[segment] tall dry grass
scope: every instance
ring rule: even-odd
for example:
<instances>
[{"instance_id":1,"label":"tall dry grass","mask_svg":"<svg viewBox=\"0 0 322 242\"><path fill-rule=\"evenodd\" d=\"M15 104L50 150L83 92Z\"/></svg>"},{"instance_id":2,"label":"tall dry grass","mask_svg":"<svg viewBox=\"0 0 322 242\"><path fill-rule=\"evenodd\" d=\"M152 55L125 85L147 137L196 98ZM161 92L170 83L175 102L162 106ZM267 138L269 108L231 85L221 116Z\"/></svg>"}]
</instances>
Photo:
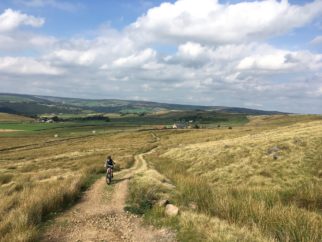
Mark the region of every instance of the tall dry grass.
<instances>
[{"instance_id":1,"label":"tall dry grass","mask_svg":"<svg viewBox=\"0 0 322 242\"><path fill-rule=\"evenodd\" d=\"M173 199L181 206L188 208L191 203L197 204L197 212L219 218L237 226L257 227L263 236L280 241L322 241L322 218L321 213L322 189L321 182L322 152L319 148L322 144L322 121L303 121L281 127L269 125L269 129L264 125L246 126L253 131L245 132L245 127L236 128L230 132L221 130L212 131L186 132L180 134L160 133L162 147L158 154L150 155L151 165L175 183L177 192Z\"/></svg>"},{"instance_id":2,"label":"tall dry grass","mask_svg":"<svg viewBox=\"0 0 322 242\"><path fill-rule=\"evenodd\" d=\"M247 225L251 229L254 225L261 230L264 236L272 237L279 241L321 241L322 237L322 233L320 229L322 225L322 218L319 211L321 204L316 200L310 200L311 212L301 207L306 207L298 203L300 199L304 192L295 193L287 198L285 192L280 194L275 191L241 186L232 187L232 186L217 188L210 183L204 178L193 175L183 171L181 166L177 162L174 166L169 160L155 158L154 160L159 162L154 166L169 177L175 184L177 188L177 193L174 199L177 203L184 207L188 207L192 203L196 204L199 212L217 217L239 226L243 226ZM314 197L321 197L320 193L315 193ZM175 169L179 166L181 168ZM322 190L318 187L319 191Z\"/></svg>"},{"instance_id":3,"label":"tall dry grass","mask_svg":"<svg viewBox=\"0 0 322 242\"><path fill-rule=\"evenodd\" d=\"M90 135L68 138L69 137L55 138L45 132L26 134L21 134L15 137L0 137L0 241L37 241L41 223L63 209L68 207L77 201L83 190L87 188L91 183L105 172L103 165L107 155L112 155L120 168L127 168L133 164L133 155L145 146L151 144L151 135L143 132L126 131L107 134ZM69 132L66 128L66 137Z\"/></svg>"},{"instance_id":4,"label":"tall dry grass","mask_svg":"<svg viewBox=\"0 0 322 242\"><path fill-rule=\"evenodd\" d=\"M181 209L180 216L174 217L169 217L165 216L164 208L157 205L160 200L168 199L172 202L179 202L171 195L176 193L176 187L172 184L162 175L153 169L149 169L134 176L129 185L129 195L127 199L127 205L126 209L131 212L142 215L144 216L145 222L152 224L158 227L169 227L176 231L178 241L209 241L228 242L232 241L255 242L269 242L274 240L262 235L259 230L254 227L250 229L244 226L237 226L230 223L197 211L189 211L185 209ZM207 198L201 196L200 189L197 192L200 199L197 206L200 206L200 203L207 202ZM185 206L189 200L183 199Z\"/></svg>"}]
</instances>

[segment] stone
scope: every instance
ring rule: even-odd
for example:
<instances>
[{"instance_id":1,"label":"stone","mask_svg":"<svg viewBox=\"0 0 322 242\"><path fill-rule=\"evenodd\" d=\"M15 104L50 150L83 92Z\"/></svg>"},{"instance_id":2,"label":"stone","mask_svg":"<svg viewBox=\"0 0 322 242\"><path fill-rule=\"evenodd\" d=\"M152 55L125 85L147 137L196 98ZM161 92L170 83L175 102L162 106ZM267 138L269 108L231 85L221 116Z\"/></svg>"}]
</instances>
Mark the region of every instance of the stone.
<instances>
[{"instance_id":1,"label":"stone","mask_svg":"<svg viewBox=\"0 0 322 242\"><path fill-rule=\"evenodd\" d=\"M157 202L157 206L162 207L164 207L170 203L169 200L165 199L162 199Z\"/></svg>"},{"instance_id":2,"label":"stone","mask_svg":"<svg viewBox=\"0 0 322 242\"><path fill-rule=\"evenodd\" d=\"M168 216L173 217L177 216L179 212L179 208L176 206L172 204L167 204L165 210L165 214Z\"/></svg>"}]
</instances>

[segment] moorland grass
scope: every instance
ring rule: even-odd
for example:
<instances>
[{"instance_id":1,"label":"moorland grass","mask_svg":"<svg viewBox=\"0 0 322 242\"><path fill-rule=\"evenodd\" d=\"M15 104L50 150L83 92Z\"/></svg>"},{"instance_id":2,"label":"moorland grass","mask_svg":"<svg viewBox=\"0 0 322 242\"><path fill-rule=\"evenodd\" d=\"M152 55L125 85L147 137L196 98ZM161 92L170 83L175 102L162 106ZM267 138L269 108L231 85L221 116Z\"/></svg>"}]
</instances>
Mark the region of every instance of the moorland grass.
<instances>
[{"instance_id":1,"label":"moorland grass","mask_svg":"<svg viewBox=\"0 0 322 242\"><path fill-rule=\"evenodd\" d=\"M161 137L161 149L156 153L148 156L151 165L171 180L176 186L176 192L172 199L180 206L189 210L189 204L196 204L197 212L211 218L215 217L240 228L247 227L245 235L254 228L260 232L261 236L279 241L322 241L321 193L321 176L322 152L320 148L322 143L322 121L314 121L292 116L291 121L287 120L283 122L279 119L278 123L283 123L283 127L274 124L266 125L259 125L258 119L254 126L247 125L247 129L252 129L246 132L244 127L237 128L229 131L223 130L188 131L174 134L169 131L157 134ZM204 227L203 234L212 229ZM195 225L190 224L191 230L196 229Z\"/></svg>"},{"instance_id":2,"label":"moorland grass","mask_svg":"<svg viewBox=\"0 0 322 242\"><path fill-rule=\"evenodd\" d=\"M231 129L224 127L202 130L171 130L155 131L155 135L145 132L138 132L124 128L104 127L95 135L91 133L95 125L84 127L80 124L76 127L63 127L55 129L46 129L36 132L22 132L14 136L0 135L0 241L35 241L38 237L40 223L49 217L74 203L82 192L104 171L102 162L110 153L122 169L132 165L134 161L133 155L159 147L154 154L148 155L149 167L156 168L137 175L130 181L129 204L130 210L144 215L147 221L159 226L167 225L177 229L179 241L321 241L321 179L322 169L321 158L322 132L320 118L316 116L267 116L251 118L249 124ZM155 202L166 197L181 208L181 216L174 218L165 217L163 208L153 206ZM59 133L59 137L54 139L55 132ZM191 204L195 204L195 209L191 209ZM170 185L169 180L175 185Z\"/></svg>"},{"instance_id":3,"label":"moorland grass","mask_svg":"<svg viewBox=\"0 0 322 242\"><path fill-rule=\"evenodd\" d=\"M247 242L272 241L269 237L263 236L259 230L254 225L251 229L244 226L234 225L230 223L211 216L207 211L200 211L200 208L206 204L209 200L209 192L212 193L212 190L205 187L200 187L194 190L195 194L189 194L195 199L190 199L186 197L179 197L185 192L181 192L181 188L176 187L170 183L168 179L153 169L148 170L134 176L129 185L130 189L129 192L127 210L135 214L143 215L146 223L151 224L157 227L169 227L176 232L178 241L216 241L220 242L239 241ZM174 217L169 217L165 215L165 207L158 206L158 202L167 198L172 203L179 204L181 209L180 216ZM191 201L198 206L198 211L189 211L188 207ZM202 185L199 182L194 185ZM196 197L199 197L196 203ZM207 207L211 207L208 203ZM177 192L180 191L180 196Z\"/></svg>"},{"instance_id":4,"label":"moorland grass","mask_svg":"<svg viewBox=\"0 0 322 242\"><path fill-rule=\"evenodd\" d=\"M34 133L22 133L14 137L0 136L0 197L0 241L37 241L41 223L57 212L75 203L84 189L90 186L95 179L102 176L105 171L103 165L107 155L112 155L120 168L127 168L134 163L133 155L150 143L152 139L149 133L132 131L103 133L94 135L84 135L80 127L78 133L71 134L67 126L63 137L54 138L51 132L45 131Z\"/></svg>"}]
</instances>

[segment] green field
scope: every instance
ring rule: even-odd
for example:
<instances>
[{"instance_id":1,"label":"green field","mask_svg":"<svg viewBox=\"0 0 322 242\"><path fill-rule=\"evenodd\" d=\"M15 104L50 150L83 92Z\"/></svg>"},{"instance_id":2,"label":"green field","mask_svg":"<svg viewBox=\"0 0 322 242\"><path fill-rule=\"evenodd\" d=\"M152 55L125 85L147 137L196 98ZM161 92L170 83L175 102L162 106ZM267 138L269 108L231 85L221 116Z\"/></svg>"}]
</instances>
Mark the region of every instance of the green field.
<instances>
[{"instance_id":1,"label":"green field","mask_svg":"<svg viewBox=\"0 0 322 242\"><path fill-rule=\"evenodd\" d=\"M98 113L84 114L77 114L41 115L41 117L46 117L50 118L56 116L63 121L52 123L40 123L35 120L21 121L12 121L10 122L6 119L0 120L0 129L6 129L24 131L57 130L64 129L65 127L72 128L82 127L83 128L95 128L102 129L106 128L127 127L140 126L144 127L162 126L171 125L178 122L188 123L191 119L195 125L196 124L203 126L203 127L214 128L218 126L228 126L241 125L248 122L247 116L243 114L231 114L203 111L176 111L171 112L167 112L160 114L154 114L140 115L132 114L122 115ZM109 122L98 120L81 120L81 119L94 116L98 115L109 118Z\"/></svg>"}]
</instances>

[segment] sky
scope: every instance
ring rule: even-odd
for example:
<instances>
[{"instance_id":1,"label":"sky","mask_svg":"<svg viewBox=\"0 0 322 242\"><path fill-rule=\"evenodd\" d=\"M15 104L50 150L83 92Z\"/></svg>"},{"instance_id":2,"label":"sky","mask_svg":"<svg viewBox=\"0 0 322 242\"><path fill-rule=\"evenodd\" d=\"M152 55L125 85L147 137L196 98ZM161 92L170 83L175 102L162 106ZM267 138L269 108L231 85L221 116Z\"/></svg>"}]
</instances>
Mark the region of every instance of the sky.
<instances>
[{"instance_id":1,"label":"sky","mask_svg":"<svg viewBox=\"0 0 322 242\"><path fill-rule=\"evenodd\" d=\"M274 110L299 113L315 113L322 114L322 0L267 0L263 1L213 0L174 0L170 1L152 0L17 0L0 0L0 92L100 99L109 99L144 100L171 103L203 105L243 107L266 110Z\"/></svg>"}]
</instances>

